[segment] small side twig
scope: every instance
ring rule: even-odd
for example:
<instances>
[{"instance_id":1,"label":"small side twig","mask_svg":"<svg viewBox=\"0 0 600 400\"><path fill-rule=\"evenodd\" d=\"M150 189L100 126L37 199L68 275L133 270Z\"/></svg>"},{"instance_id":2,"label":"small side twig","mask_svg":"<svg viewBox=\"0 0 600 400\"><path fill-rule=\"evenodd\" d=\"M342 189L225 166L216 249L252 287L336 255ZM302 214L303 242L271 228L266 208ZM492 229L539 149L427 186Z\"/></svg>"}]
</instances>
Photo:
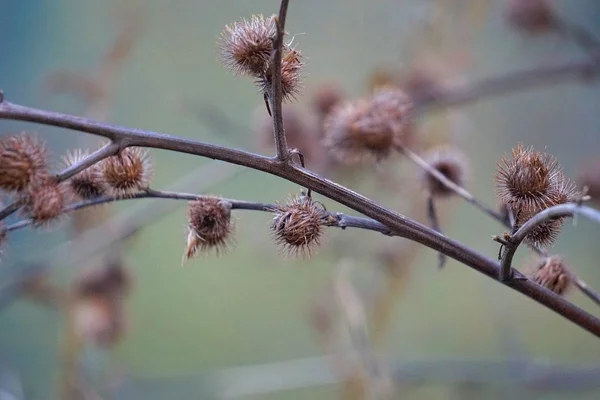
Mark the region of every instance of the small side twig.
<instances>
[{"instance_id":1,"label":"small side twig","mask_svg":"<svg viewBox=\"0 0 600 400\"><path fill-rule=\"evenodd\" d=\"M507 242L504 246L504 250L501 261L500 280L505 281L509 280L511 276L512 261L515 254L520 245L529 233L541 224L556 218L569 217L576 215L582 215L600 224L600 211L594 209L577 203L567 203L550 207L540 212L531 218L526 222L513 234L508 238ZM596 294L594 297L598 297Z\"/></svg>"},{"instance_id":2,"label":"small side twig","mask_svg":"<svg viewBox=\"0 0 600 400\"><path fill-rule=\"evenodd\" d=\"M441 230L436 210L433 196L428 195L427 200L427 214L431 224L432 229L441 234ZM447 261L447 257L442 253L438 251L438 269L444 268L443 267Z\"/></svg>"}]
</instances>

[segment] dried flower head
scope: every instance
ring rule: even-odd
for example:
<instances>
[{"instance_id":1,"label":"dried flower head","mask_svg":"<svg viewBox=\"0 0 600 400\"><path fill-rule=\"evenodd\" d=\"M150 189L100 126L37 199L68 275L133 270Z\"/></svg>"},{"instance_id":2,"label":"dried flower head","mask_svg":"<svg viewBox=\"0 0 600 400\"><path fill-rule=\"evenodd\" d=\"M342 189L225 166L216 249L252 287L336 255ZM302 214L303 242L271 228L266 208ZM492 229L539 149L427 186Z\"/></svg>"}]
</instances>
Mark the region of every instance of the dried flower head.
<instances>
[{"instance_id":1,"label":"dried flower head","mask_svg":"<svg viewBox=\"0 0 600 400\"><path fill-rule=\"evenodd\" d=\"M23 206L21 211L23 215L31 219L34 226L39 227L45 226L55 222L64 215L64 210L69 200L71 194L64 183L57 183L54 179L48 178L45 180L31 184L21 196L20 201Z\"/></svg>"},{"instance_id":2,"label":"dried flower head","mask_svg":"<svg viewBox=\"0 0 600 400\"><path fill-rule=\"evenodd\" d=\"M349 164L372 161L379 161L387 157L396 146L402 146L408 144L412 136L410 126L413 106L409 98L402 91L395 89L383 89L376 92L369 100L362 100L352 103L346 103L335 108L325 122L325 144L331 155L341 162Z\"/></svg>"},{"instance_id":3,"label":"dried flower head","mask_svg":"<svg viewBox=\"0 0 600 400\"><path fill-rule=\"evenodd\" d=\"M271 225L271 229L275 237L275 241L282 246L283 251L286 255L299 256L310 256L315 247L319 246L324 232L324 225L327 214L321 204L313 202L311 198L303 195L292 197L286 204L277 206L274 210L274 217Z\"/></svg>"},{"instance_id":4,"label":"dried flower head","mask_svg":"<svg viewBox=\"0 0 600 400\"><path fill-rule=\"evenodd\" d=\"M555 25L556 19L554 10L548 0L510 0L507 7L505 16L509 24L515 28L523 32L532 34L545 32L552 29Z\"/></svg>"},{"instance_id":5,"label":"dried flower head","mask_svg":"<svg viewBox=\"0 0 600 400\"><path fill-rule=\"evenodd\" d=\"M496 174L497 194L501 201L516 211L523 211L528 213L541 210L550 206L561 203L563 199L572 195L573 186L563 174L556 159L549 154L535 151L531 148L525 149L520 143L512 152L512 157L508 159L503 157L498 165Z\"/></svg>"},{"instance_id":6,"label":"dried flower head","mask_svg":"<svg viewBox=\"0 0 600 400\"><path fill-rule=\"evenodd\" d=\"M277 32L275 21L273 16L267 18L261 15L253 15L250 20L242 19L242 20L226 26L219 38L218 42L221 53L221 59L224 65L233 71L237 74L245 74L257 77L261 77L268 68L273 46L273 41Z\"/></svg>"},{"instance_id":7,"label":"dried flower head","mask_svg":"<svg viewBox=\"0 0 600 400\"><path fill-rule=\"evenodd\" d=\"M566 295L573 286L574 280L574 275L564 261L560 256L556 255L539 259L527 274L533 281L559 295Z\"/></svg>"},{"instance_id":8,"label":"dried flower head","mask_svg":"<svg viewBox=\"0 0 600 400\"><path fill-rule=\"evenodd\" d=\"M459 186L464 186L468 169L466 157L462 152L455 148L448 146L441 146L428 151L423 157L425 161L451 181ZM455 194L433 176L422 169L420 171L420 179L423 185L431 195L438 197L444 197Z\"/></svg>"},{"instance_id":9,"label":"dried flower head","mask_svg":"<svg viewBox=\"0 0 600 400\"><path fill-rule=\"evenodd\" d=\"M338 84L331 82L327 83L324 83L317 87L312 96L312 105L314 110L323 118L327 116L335 107L337 105L341 103L345 97L344 93Z\"/></svg>"},{"instance_id":10,"label":"dried flower head","mask_svg":"<svg viewBox=\"0 0 600 400\"><path fill-rule=\"evenodd\" d=\"M284 101L295 98L295 97L302 89L302 80L301 70L304 64L301 60L301 54L298 50L285 47L283 53L281 63L281 76L282 96ZM270 65L256 82L257 85L260 91L264 95L270 95L272 88L272 71Z\"/></svg>"},{"instance_id":11,"label":"dried flower head","mask_svg":"<svg viewBox=\"0 0 600 400\"><path fill-rule=\"evenodd\" d=\"M23 191L33 182L43 180L48 176L47 165L47 152L44 144L40 141L25 133L23 133L3 139L0 143L0 188L9 191Z\"/></svg>"},{"instance_id":12,"label":"dried flower head","mask_svg":"<svg viewBox=\"0 0 600 400\"><path fill-rule=\"evenodd\" d=\"M101 346L108 347L115 345L123 336L126 330L126 323L124 305L124 300L129 291L131 284L131 275L118 259L104 265L91 268L85 271L74 284L74 294L75 300L72 312L75 331L81 340Z\"/></svg>"},{"instance_id":13,"label":"dried flower head","mask_svg":"<svg viewBox=\"0 0 600 400\"><path fill-rule=\"evenodd\" d=\"M122 150L119 154L106 158L101 164L104 180L117 195L126 195L136 191L147 188L151 178L152 172L152 165L147 150L139 147L129 147Z\"/></svg>"},{"instance_id":14,"label":"dried flower head","mask_svg":"<svg viewBox=\"0 0 600 400\"><path fill-rule=\"evenodd\" d=\"M125 295L129 292L132 282L132 278L129 272L123 264L118 260L114 260L99 267L89 268L82 273L75 284L75 292L77 296L81 298L85 297L102 296L120 297Z\"/></svg>"},{"instance_id":15,"label":"dried flower head","mask_svg":"<svg viewBox=\"0 0 600 400\"><path fill-rule=\"evenodd\" d=\"M84 200L87 200L99 197L105 194L108 190L103 174L101 166L101 163L97 163L72 176L67 182L70 186L73 193L78 197ZM70 167L80 162L89 156L89 151L78 149L68 153L62 158L66 167Z\"/></svg>"},{"instance_id":16,"label":"dried flower head","mask_svg":"<svg viewBox=\"0 0 600 400\"><path fill-rule=\"evenodd\" d=\"M184 262L196 255L198 251L204 252L214 248L218 252L225 250L231 239L231 235L234 229L231 217L231 204L217 197L213 197L203 196L189 203L188 214L189 221L186 248L183 260Z\"/></svg>"}]
</instances>

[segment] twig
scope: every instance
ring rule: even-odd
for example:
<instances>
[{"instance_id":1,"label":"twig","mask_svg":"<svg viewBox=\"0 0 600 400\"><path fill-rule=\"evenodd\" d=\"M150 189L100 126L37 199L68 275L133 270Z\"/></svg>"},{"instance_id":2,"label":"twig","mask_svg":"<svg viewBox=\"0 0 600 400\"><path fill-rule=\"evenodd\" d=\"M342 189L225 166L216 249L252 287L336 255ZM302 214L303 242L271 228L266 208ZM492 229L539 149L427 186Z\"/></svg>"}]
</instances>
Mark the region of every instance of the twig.
<instances>
[{"instance_id":1,"label":"twig","mask_svg":"<svg viewBox=\"0 0 600 400\"><path fill-rule=\"evenodd\" d=\"M101 225L86 231L73 240L24 262L22 267L13 276L4 278L0 287L0 309L9 304L11 300L18 296L23 282L43 271L48 271L54 268L63 267L76 264L113 245L122 241L153 220L176 208L177 204L172 202L156 202L152 204L143 204L137 205L114 216ZM188 187L192 184L202 190L233 176L237 170L231 165L224 165L216 161L201 166L181 178L173 186L173 190Z\"/></svg>"},{"instance_id":2,"label":"twig","mask_svg":"<svg viewBox=\"0 0 600 400\"><path fill-rule=\"evenodd\" d=\"M432 195L428 195L427 200L427 213L432 229L441 234L442 234L435 206L434 199ZM443 268L447 260L445 255L438 251L438 269Z\"/></svg>"},{"instance_id":3,"label":"twig","mask_svg":"<svg viewBox=\"0 0 600 400\"><path fill-rule=\"evenodd\" d=\"M285 33L285 25L289 0L281 0L279 15L276 20L277 34L273 42L273 57L271 63L271 78L272 78L270 94L271 107L273 119L274 135L277 153L275 158L280 161L286 161L289 155L283 122L283 116L282 107L283 97L281 77L281 71L284 39Z\"/></svg>"},{"instance_id":4,"label":"twig","mask_svg":"<svg viewBox=\"0 0 600 400\"><path fill-rule=\"evenodd\" d=\"M515 253L522 242L530 232L540 225L553 219L565 217L572 217L576 215L582 215L600 224L600 211L594 209L577 203L568 203L550 207L540 212L525 222L514 234L510 236L505 246L505 250L502 255L500 275L501 280L505 281L510 279L512 262ZM593 295L592 299L598 298L598 295ZM592 290L585 285L587 291Z\"/></svg>"},{"instance_id":5,"label":"twig","mask_svg":"<svg viewBox=\"0 0 600 400\"><path fill-rule=\"evenodd\" d=\"M509 73L502 76L489 78L463 85L449 88L433 97L418 99L415 102L416 113L423 113L432 109L469 104L486 98L546 85L571 80L582 80L595 78L600 71L600 62L596 59L586 59L575 62L567 62L555 65L541 66Z\"/></svg>"},{"instance_id":6,"label":"twig","mask_svg":"<svg viewBox=\"0 0 600 400\"><path fill-rule=\"evenodd\" d=\"M452 239L444 236L413 220L384 207L357 193L301 167L283 162L279 160L239 150L205 143L166 134L105 124L79 117L21 106L4 101L0 105L0 119L12 119L39 123L71 129L120 140L123 146L137 146L164 149L216 159L262 171L283 178L327 197L383 224L394 234L414 241L440 252L462 263L495 280L499 277L500 264ZM561 297L528 280L509 280L505 285L527 296L568 319L577 325L600 337L600 319L588 313Z\"/></svg>"},{"instance_id":7,"label":"twig","mask_svg":"<svg viewBox=\"0 0 600 400\"><path fill-rule=\"evenodd\" d=\"M490 216L494 219L502 222L503 220L502 216L496 211L489 208L476 199L472 194L462 187L452 181L439 171L433 167L417 154L406 147L402 146L397 149L410 160L424 170L451 191L476 207L481 211Z\"/></svg>"}]
</instances>

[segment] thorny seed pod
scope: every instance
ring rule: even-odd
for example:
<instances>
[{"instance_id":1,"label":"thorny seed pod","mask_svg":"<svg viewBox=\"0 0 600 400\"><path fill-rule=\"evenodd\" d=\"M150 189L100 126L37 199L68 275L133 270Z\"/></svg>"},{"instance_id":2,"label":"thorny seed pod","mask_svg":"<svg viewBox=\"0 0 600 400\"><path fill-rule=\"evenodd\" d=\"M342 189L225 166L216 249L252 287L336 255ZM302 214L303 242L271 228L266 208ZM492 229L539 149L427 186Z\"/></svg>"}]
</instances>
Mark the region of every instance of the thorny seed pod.
<instances>
[{"instance_id":1,"label":"thorny seed pod","mask_svg":"<svg viewBox=\"0 0 600 400\"><path fill-rule=\"evenodd\" d=\"M312 107L317 113L322 118L326 117L336 106L342 102L345 96L340 86L332 82L324 83L318 86L312 95Z\"/></svg>"},{"instance_id":2,"label":"thorny seed pod","mask_svg":"<svg viewBox=\"0 0 600 400\"><path fill-rule=\"evenodd\" d=\"M284 49L284 50L281 62L281 76L282 96L284 101L294 97L302 90L301 73L301 69L304 64L301 60L301 53L295 49ZM256 82L261 94L269 96L272 88L272 72L270 66L265 72Z\"/></svg>"},{"instance_id":3,"label":"thorny seed pod","mask_svg":"<svg viewBox=\"0 0 600 400\"><path fill-rule=\"evenodd\" d=\"M412 136L410 126L412 110L413 106L409 98L402 91L395 89L382 89L374 94L370 99L340 105L333 110L325 122L325 144L331 155L341 162L351 164L365 162L379 161L387 157L396 146L402 146L408 144Z\"/></svg>"},{"instance_id":4,"label":"thorny seed pod","mask_svg":"<svg viewBox=\"0 0 600 400\"><path fill-rule=\"evenodd\" d=\"M573 186L563 174L557 161L554 157L546 153L536 152L532 148L524 149L520 143L512 152L512 157L508 159L503 157L497 167L496 178L496 189L499 199L515 211L523 211L528 213L540 210L559 203L564 199L572 196Z\"/></svg>"},{"instance_id":5,"label":"thorny seed pod","mask_svg":"<svg viewBox=\"0 0 600 400\"><path fill-rule=\"evenodd\" d=\"M574 280L574 275L561 257L556 255L539 259L527 274L533 281L559 295L566 295L573 286Z\"/></svg>"},{"instance_id":6,"label":"thorny seed pod","mask_svg":"<svg viewBox=\"0 0 600 400\"><path fill-rule=\"evenodd\" d=\"M292 256L310 256L315 247L319 246L324 232L324 226L327 214L322 206L318 203L313 202L311 198L302 195L293 197L285 205L279 205L273 210L274 214L271 229L274 235L276 243L282 246L284 254Z\"/></svg>"},{"instance_id":7,"label":"thorny seed pod","mask_svg":"<svg viewBox=\"0 0 600 400\"><path fill-rule=\"evenodd\" d=\"M41 181L48 176L47 165L47 153L44 144L38 140L25 133L12 136L0 141L0 188L9 191L23 191L33 182Z\"/></svg>"},{"instance_id":8,"label":"thorny seed pod","mask_svg":"<svg viewBox=\"0 0 600 400\"><path fill-rule=\"evenodd\" d=\"M515 28L523 32L532 34L546 32L554 27L556 20L555 13L548 0L510 0L506 11L505 16L509 24Z\"/></svg>"},{"instance_id":9,"label":"thorny seed pod","mask_svg":"<svg viewBox=\"0 0 600 400\"><path fill-rule=\"evenodd\" d=\"M34 226L39 227L45 226L57 221L63 215L65 207L69 201L70 193L67 186L63 183L57 183L53 179L49 178L41 182L31 184L21 196L20 202L23 204L22 211L24 215L32 220Z\"/></svg>"},{"instance_id":10,"label":"thorny seed pod","mask_svg":"<svg viewBox=\"0 0 600 400\"><path fill-rule=\"evenodd\" d=\"M100 346L107 347L115 345L122 337L126 329L126 323L124 305L124 300L131 286L131 278L125 267L119 262L113 262L100 267L87 270L77 281L74 288L74 305L72 310L75 333L83 340Z\"/></svg>"},{"instance_id":11,"label":"thorny seed pod","mask_svg":"<svg viewBox=\"0 0 600 400\"><path fill-rule=\"evenodd\" d=\"M105 181L101 167L101 163L97 163L72 176L67 182L70 186L73 193L80 198L84 200L94 199L103 195L107 192L108 188ZM67 153L63 158L64 164L68 167L73 166L89 156L89 151L78 149Z\"/></svg>"},{"instance_id":12,"label":"thorny seed pod","mask_svg":"<svg viewBox=\"0 0 600 400\"><path fill-rule=\"evenodd\" d=\"M106 158L101 164L104 180L117 195L126 195L136 191L146 189L150 181L152 173L152 165L147 150L139 147L129 147L124 149L117 155Z\"/></svg>"},{"instance_id":13,"label":"thorny seed pod","mask_svg":"<svg viewBox=\"0 0 600 400\"><path fill-rule=\"evenodd\" d=\"M457 149L449 146L441 146L428 151L423 157L425 161L451 181L461 187L465 184L468 166L467 165L467 160L464 154ZM455 193L440 182L432 175L422 169L419 170L421 183L431 195L437 197L446 197Z\"/></svg>"},{"instance_id":14,"label":"thorny seed pod","mask_svg":"<svg viewBox=\"0 0 600 400\"><path fill-rule=\"evenodd\" d=\"M203 252L213 249L218 253L225 250L231 239L231 235L234 229L231 217L231 204L217 197L213 197L203 196L189 203L188 214L189 221L186 248L183 260L184 262L196 255L199 250Z\"/></svg>"},{"instance_id":15,"label":"thorny seed pod","mask_svg":"<svg viewBox=\"0 0 600 400\"><path fill-rule=\"evenodd\" d=\"M268 68L273 46L273 41L277 32L274 16L267 18L261 15L253 15L250 20L242 19L242 20L226 26L220 37L218 42L221 54L221 60L223 64L237 74L245 74L257 77L261 77Z\"/></svg>"}]
</instances>

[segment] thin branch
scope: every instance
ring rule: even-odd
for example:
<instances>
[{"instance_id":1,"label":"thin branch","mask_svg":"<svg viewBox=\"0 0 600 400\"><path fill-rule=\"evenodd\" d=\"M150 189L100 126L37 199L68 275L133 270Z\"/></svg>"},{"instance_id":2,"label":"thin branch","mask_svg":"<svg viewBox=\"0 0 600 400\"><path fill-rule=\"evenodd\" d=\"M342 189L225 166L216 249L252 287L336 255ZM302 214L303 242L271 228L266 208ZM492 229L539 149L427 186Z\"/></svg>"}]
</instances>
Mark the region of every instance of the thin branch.
<instances>
[{"instance_id":1,"label":"thin branch","mask_svg":"<svg viewBox=\"0 0 600 400\"><path fill-rule=\"evenodd\" d=\"M402 146L397 149L410 160L424 170L447 188L468 202L472 204L481 211L490 216L494 219L502 223L503 223L503 217L496 211L489 208L478 200L469 192L449 179L443 174L418 155L406 147Z\"/></svg>"},{"instance_id":2,"label":"thin branch","mask_svg":"<svg viewBox=\"0 0 600 400\"><path fill-rule=\"evenodd\" d=\"M427 213L432 229L441 234L442 234L441 228L439 222L435 205L434 198L430 193L427 198ZM446 256L442 253L438 251L438 269L443 268L447 260Z\"/></svg>"},{"instance_id":3,"label":"thin branch","mask_svg":"<svg viewBox=\"0 0 600 400\"><path fill-rule=\"evenodd\" d=\"M273 114L274 137L277 151L276 157L279 161L283 161L287 160L289 155L283 122L283 114L282 110L283 96L281 77L282 60L286 18L289 0L281 0L279 15L276 20L277 34L273 42L273 58L271 62L271 79L272 77L270 96L272 114Z\"/></svg>"},{"instance_id":4,"label":"thin branch","mask_svg":"<svg viewBox=\"0 0 600 400\"><path fill-rule=\"evenodd\" d=\"M495 280L499 275L500 267L499 263L409 218L384 207L365 197L332 181L325 179L311 171L267 157L247 152L160 133L105 124L79 117L21 106L3 101L0 105L0 119L13 119L34 122L71 129L120 140L123 146L137 146L164 149L216 159L262 171L286 179L331 199L381 223L396 235L409 239L440 252L460 262ZM513 279L503 284L527 296L559 314L600 338L600 319L590 314L561 297L533 282L525 279Z\"/></svg>"},{"instance_id":5,"label":"thin branch","mask_svg":"<svg viewBox=\"0 0 600 400\"><path fill-rule=\"evenodd\" d=\"M439 108L462 105L473 103L482 99L541 86L574 80L588 80L596 77L600 71L600 61L596 59L587 59L575 62L567 62L555 65L541 66L505 74L501 76L489 78L463 85L450 88L433 97L415 100L415 108L418 113L423 113L433 108Z\"/></svg>"},{"instance_id":6,"label":"thin branch","mask_svg":"<svg viewBox=\"0 0 600 400\"><path fill-rule=\"evenodd\" d=\"M505 250L502 256L501 267L501 275L502 280L510 279L512 262L514 255L520 245L530 232L531 232L540 225L544 223L557 218L570 217L577 215L582 215L600 224L600 211L594 209L577 203L568 203L550 207L540 212L525 222L514 234L509 236ZM585 285L587 293L592 290ZM592 299L599 297L595 294Z\"/></svg>"},{"instance_id":7,"label":"thin branch","mask_svg":"<svg viewBox=\"0 0 600 400\"><path fill-rule=\"evenodd\" d=\"M570 39L582 49L590 54L590 56L597 58L600 54L600 40L588 30L577 24L570 22L563 18L559 18L554 24L559 33L562 34L565 38Z\"/></svg>"}]
</instances>

